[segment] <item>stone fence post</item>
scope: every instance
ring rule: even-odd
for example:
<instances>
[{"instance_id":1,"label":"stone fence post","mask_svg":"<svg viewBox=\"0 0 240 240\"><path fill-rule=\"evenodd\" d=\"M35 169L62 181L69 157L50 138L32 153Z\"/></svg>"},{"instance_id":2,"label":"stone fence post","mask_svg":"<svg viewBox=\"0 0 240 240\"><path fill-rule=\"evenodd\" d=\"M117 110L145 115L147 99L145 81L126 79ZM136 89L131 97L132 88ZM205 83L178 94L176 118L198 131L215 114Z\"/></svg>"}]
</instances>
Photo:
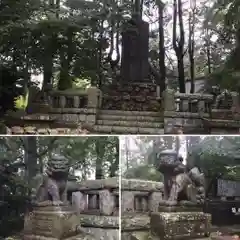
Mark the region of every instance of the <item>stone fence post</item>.
<instances>
[{"instance_id":1,"label":"stone fence post","mask_svg":"<svg viewBox=\"0 0 240 240\"><path fill-rule=\"evenodd\" d=\"M87 89L87 93L88 101L87 108L90 109L91 109L91 113L88 114L86 118L86 123L92 125L94 125L96 122L96 117L98 109L101 107L102 101L102 95L101 90L96 87L91 87Z\"/></svg>"},{"instance_id":2,"label":"stone fence post","mask_svg":"<svg viewBox=\"0 0 240 240\"><path fill-rule=\"evenodd\" d=\"M164 112L164 133L167 134L172 133L174 130L174 122L172 117L171 116L174 112L175 114L176 108L175 95L175 91L171 89L167 89L163 92L163 96Z\"/></svg>"},{"instance_id":3,"label":"stone fence post","mask_svg":"<svg viewBox=\"0 0 240 240\"><path fill-rule=\"evenodd\" d=\"M163 98L164 108L164 112L167 111L175 111L175 91L171 89L166 89L163 93Z\"/></svg>"}]
</instances>

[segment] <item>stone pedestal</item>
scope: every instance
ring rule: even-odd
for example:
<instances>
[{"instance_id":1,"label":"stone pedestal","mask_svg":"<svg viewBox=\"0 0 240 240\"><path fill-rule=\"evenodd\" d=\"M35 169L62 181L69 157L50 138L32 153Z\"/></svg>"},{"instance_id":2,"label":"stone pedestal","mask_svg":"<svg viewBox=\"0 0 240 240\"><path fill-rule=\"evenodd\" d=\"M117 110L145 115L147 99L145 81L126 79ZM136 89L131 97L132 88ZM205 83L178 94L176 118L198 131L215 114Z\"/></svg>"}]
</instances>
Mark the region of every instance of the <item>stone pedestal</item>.
<instances>
[{"instance_id":1,"label":"stone pedestal","mask_svg":"<svg viewBox=\"0 0 240 240\"><path fill-rule=\"evenodd\" d=\"M159 212L151 214L150 219L151 231L153 235L162 240L191 239L199 238L209 236L210 232L210 228L211 216L202 212Z\"/></svg>"},{"instance_id":2,"label":"stone pedestal","mask_svg":"<svg viewBox=\"0 0 240 240\"><path fill-rule=\"evenodd\" d=\"M58 206L60 207L52 206L46 206L44 207L35 207L33 211L29 213L25 216L24 229L24 240L52 240L69 239L67 240L74 239L84 239L79 236L84 235L84 233L81 233L80 226L80 219L77 214L73 211L71 207L65 206Z\"/></svg>"}]
</instances>

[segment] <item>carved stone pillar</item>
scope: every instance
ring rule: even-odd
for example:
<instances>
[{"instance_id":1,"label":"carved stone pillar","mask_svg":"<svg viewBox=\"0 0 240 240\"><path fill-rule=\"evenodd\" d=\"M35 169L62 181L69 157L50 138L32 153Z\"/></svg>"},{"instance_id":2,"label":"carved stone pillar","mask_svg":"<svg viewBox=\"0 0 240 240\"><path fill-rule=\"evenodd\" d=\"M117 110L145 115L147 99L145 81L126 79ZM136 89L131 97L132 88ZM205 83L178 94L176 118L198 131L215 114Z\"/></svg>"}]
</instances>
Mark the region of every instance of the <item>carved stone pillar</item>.
<instances>
[{"instance_id":1,"label":"carved stone pillar","mask_svg":"<svg viewBox=\"0 0 240 240\"><path fill-rule=\"evenodd\" d=\"M123 83L140 82L145 82L149 81L149 66L148 62L149 44L149 24L142 20L131 19L126 23L125 28L122 34L122 45L121 64L121 68L120 72L121 78Z\"/></svg>"}]
</instances>

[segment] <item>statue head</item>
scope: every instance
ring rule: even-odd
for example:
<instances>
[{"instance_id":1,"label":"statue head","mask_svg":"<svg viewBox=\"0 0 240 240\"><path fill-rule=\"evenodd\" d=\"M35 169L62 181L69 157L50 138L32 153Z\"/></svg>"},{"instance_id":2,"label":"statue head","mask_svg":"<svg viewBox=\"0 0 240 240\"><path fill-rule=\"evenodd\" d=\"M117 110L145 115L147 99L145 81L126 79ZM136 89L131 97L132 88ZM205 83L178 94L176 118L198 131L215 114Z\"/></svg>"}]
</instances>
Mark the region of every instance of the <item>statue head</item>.
<instances>
[{"instance_id":1,"label":"statue head","mask_svg":"<svg viewBox=\"0 0 240 240\"><path fill-rule=\"evenodd\" d=\"M69 160L65 157L63 155L55 154L57 155L53 155L51 159L48 160L46 174L47 172L47 175L53 178L59 179L59 178L63 179L67 179L69 171L70 166L69 165Z\"/></svg>"},{"instance_id":2,"label":"statue head","mask_svg":"<svg viewBox=\"0 0 240 240\"><path fill-rule=\"evenodd\" d=\"M167 149L169 150L164 150L157 154L157 168L161 173L165 174L165 173L169 174L173 173L175 168L181 164L183 160L183 158L178 156L178 153L174 150Z\"/></svg>"}]
</instances>

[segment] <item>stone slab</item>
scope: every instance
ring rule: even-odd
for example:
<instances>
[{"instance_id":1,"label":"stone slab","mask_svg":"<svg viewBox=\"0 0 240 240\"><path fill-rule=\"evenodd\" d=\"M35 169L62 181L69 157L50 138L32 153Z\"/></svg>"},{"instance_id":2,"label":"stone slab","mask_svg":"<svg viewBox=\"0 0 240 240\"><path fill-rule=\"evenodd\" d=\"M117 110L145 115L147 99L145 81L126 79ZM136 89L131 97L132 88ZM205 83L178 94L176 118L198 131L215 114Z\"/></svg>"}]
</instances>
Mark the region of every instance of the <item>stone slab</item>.
<instances>
[{"instance_id":1,"label":"stone slab","mask_svg":"<svg viewBox=\"0 0 240 240\"><path fill-rule=\"evenodd\" d=\"M94 215L80 214L79 218L81 223L81 226L86 227L90 227L103 228L105 229L110 228L114 228L118 229L120 224L119 223L119 216L100 216Z\"/></svg>"},{"instance_id":2,"label":"stone slab","mask_svg":"<svg viewBox=\"0 0 240 240\"><path fill-rule=\"evenodd\" d=\"M146 214L128 214L126 215L122 215L121 218L121 230L122 232L129 231L146 230L150 230L150 219L148 215Z\"/></svg>"},{"instance_id":3,"label":"stone slab","mask_svg":"<svg viewBox=\"0 0 240 240\"><path fill-rule=\"evenodd\" d=\"M119 229L109 229L95 228L89 228L83 227L84 231L90 235L93 236L93 239L98 240L120 240L119 235ZM83 237L81 240L85 240Z\"/></svg>"},{"instance_id":4,"label":"stone slab","mask_svg":"<svg viewBox=\"0 0 240 240\"><path fill-rule=\"evenodd\" d=\"M80 185L79 191L84 190L82 191L91 190L104 189L115 188L119 188L119 179L118 177L114 177L114 178L103 179L93 180L89 180L81 182Z\"/></svg>"},{"instance_id":5,"label":"stone slab","mask_svg":"<svg viewBox=\"0 0 240 240\"><path fill-rule=\"evenodd\" d=\"M154 191L158 191L162 192L163 190L163 183L161 182L149 181L137 179L121 179L121 190L125 190L142 191L146 191L150 192Z\"/></svg>"}]
</instances>

